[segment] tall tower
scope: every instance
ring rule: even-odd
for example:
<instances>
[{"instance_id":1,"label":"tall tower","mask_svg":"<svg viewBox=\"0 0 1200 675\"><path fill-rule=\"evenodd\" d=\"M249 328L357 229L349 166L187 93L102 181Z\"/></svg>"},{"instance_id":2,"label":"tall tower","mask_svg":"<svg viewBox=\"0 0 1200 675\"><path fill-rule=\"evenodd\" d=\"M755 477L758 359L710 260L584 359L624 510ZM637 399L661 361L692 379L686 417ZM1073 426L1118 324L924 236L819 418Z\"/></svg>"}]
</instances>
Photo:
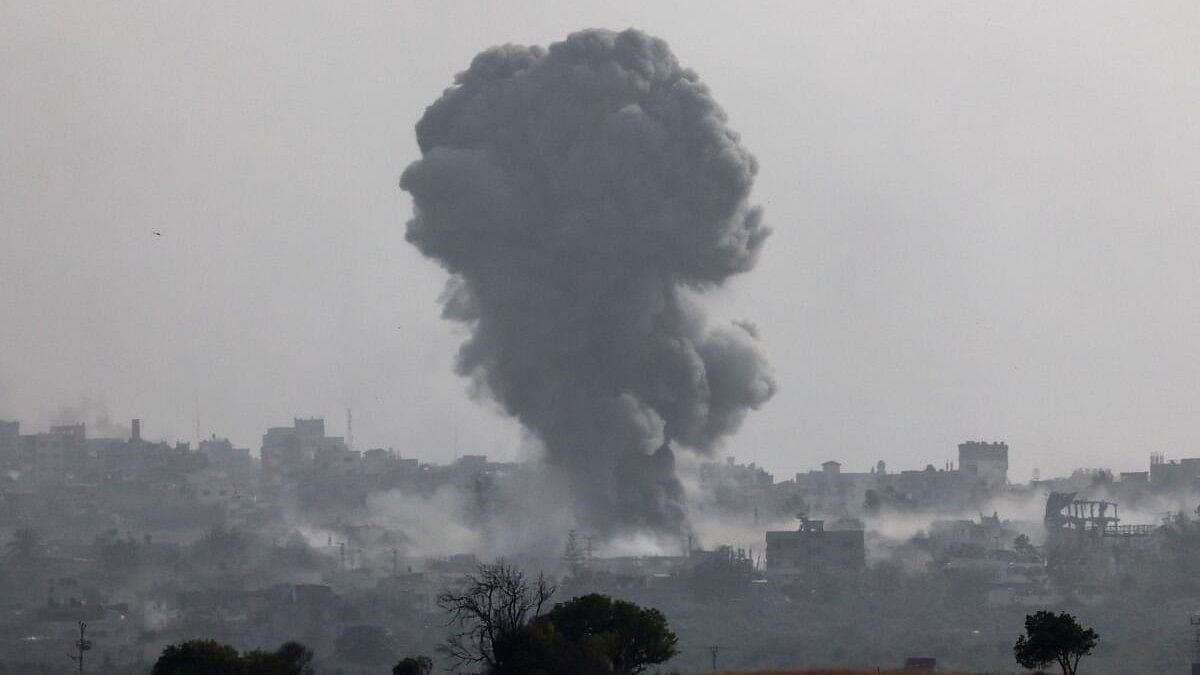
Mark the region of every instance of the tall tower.
<instances>
[{"instance_id":1,"label":"tall tower","mask_svg":"<svg viewBox=\"0 0 1200 675\"><path fill-rule=\"evenodd\" d=\"M347 408L346 413L346 438L345 440L347 448L352 450L354 447L352 419L352 409Z\"/></svg>"}]
</instances>

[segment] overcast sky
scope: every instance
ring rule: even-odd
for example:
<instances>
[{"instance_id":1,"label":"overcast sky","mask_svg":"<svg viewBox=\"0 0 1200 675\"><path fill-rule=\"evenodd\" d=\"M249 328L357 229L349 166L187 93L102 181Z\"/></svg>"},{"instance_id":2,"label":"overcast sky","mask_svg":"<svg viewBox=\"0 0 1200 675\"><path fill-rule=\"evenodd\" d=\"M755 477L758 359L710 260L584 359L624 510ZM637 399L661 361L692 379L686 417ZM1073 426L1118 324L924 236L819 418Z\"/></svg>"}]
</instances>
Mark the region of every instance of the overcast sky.
<instances>
[{"instance_id":1,"label":"overcast sky","mask_svg":"<svg viewBox=\"0 0 1200 675\"><path fill-rule=\"evenodd\" d=\"M1091 465L1143 470L1150 451L1188 457L1200 450L1200 77L1200 6L1195 3L774 3L436 2L0 3L0 414L40 428L70 408L90 424L105 410L114 421L141 416L147 436L192 440L197 400L203 429L256 449L267 426L288 425L293 416L324 415L330 432L343 433L345 408L353 408L357 446L393 446L403 454L444 462L458 452L518 457L523 442L517 426L469 395L451 368L460 335L437 315L444 273L403 241L411 203L396 186L401 170L417 157L412 125L476 52L499 43L547 44L583 27L640 28L667 40L681 61L700 73L761 165L754 194L773 230L757 269L708 299L715 316L755 321L781 389L727 444L726 453L764 464L781 478L834 457L857 471L882 458L894 469L944 463L963 439L1009 441L1014 480Z\"/></svg>"}]
</instances>

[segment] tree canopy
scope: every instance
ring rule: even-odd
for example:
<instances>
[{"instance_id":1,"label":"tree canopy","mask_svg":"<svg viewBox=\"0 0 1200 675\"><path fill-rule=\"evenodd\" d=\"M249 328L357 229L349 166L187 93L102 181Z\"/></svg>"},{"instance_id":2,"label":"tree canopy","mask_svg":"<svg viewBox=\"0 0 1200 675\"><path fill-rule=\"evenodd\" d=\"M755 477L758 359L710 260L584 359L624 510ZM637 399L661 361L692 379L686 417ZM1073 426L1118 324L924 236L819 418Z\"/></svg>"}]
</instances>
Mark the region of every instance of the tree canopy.
<instances>
[{"instance_id":1,"label":"tree canopy","mask_svg":"<svg viewBox=\"0 0 1200 675\"><path fill-rule=\"evenodd\" d=\"M433 662L427 657L421 656L402 658L392 669L392 675L429 675L433 669Z\"/></svg>"},{"instance_id":2,"label":"tree canopy","mask_svg":"<svg viewBox=\"0 0 1200 675\"><path fill-rule=\"evenodd\" d=\"M588 594L557 605L541 619L553 626L568 647L598 656L605 662L612 673L635 675L642 672L647 666L664 662L676 654L677 638L669 628L664 615L657 609L640 607L634 603L610 598L600 594Z\"/></svg>"},{"instance_id":3,"label":"tree canopy","mask_svg":"<svg viewBox=\"0 0 1200 675\"><path fill-rule=\"evenodd\" d=\"M1062 670L1063 675L1076 675L1079 661L1083 656L1091 653L1098 641L1099 636L1094 630L1081 626L1071 614L1040 611L1025 618L1025 635L1019 636L1014 646L1014 654L1018 664L1028 669L1039 669L1056 662Z\"/></svg>"},{"instance_id":4,"label":"tree canopy","mask_svg":"<svg viewBox=\"0 0 1200 675\"><path fill-rule=\"evenodd\" d=\"M676 654L677 639L661 611L597 594L584 595L556 605L543 615L542 610L555 590L540 577L530 580L518 569L502 563L482 566L461 588L439 595L439 603L451 616L451 623L457 630L448 639L445 651L461 665L476 664L488 675L639 675L648 666L665 662ZM417 664L401 662L395 675L410 675Z\"/></svg>"},{"instance_id":5,"label":"tree canopy","mask_svg":"<svg viewBox=\"0 0 1200 675\"><path fill-rule=\"evenodd\" d=\"M166 647L152 668L151 675L311 675L312 650L297 642L286 642L273 652L256 650L241 654L233 647L211 640L193 640Z\"/></svg>"},{"instance_id":6,"label":"tree canopy","mask_svg":"<svg viewBox=\"0 0 1200 675\"><path fill-rule=\"evenodd\" d=\"M240 655L233 647L210 640L193 640L174 645L168 645L164 650L152 668L151 675L242 675L242 664Z\"/></svg>"}]
</instances>

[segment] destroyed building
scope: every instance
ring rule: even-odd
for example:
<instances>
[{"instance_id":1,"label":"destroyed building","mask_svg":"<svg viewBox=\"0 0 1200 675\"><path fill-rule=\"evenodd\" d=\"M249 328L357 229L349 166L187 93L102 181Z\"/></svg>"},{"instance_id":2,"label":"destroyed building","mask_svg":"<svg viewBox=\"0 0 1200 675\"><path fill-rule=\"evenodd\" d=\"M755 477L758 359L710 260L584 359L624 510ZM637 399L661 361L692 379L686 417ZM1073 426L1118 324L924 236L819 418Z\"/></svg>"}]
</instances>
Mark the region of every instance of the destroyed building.
<instances>
[{"instance_id":1,"label":"destroyed building","mask_svg":"<svg viewBox=\"0 0 1200 675\"><path fill-rule=\"evenodd\" d=\"M1065 538L1069 537L1080 541L1103 542L1129 542L1152 534L1158 526L1149 524L1122 524L1118 514L1119 504L1103 500L1076 499L1076 493L1061 493L1051 492L1047 499L1044 521L1049 535L1053 537Z\"/></svg>"},{"instance_id":2,"label":"destroyed building","mask_svg":"<svg viewBox=\"0 0 1200 675\"><path fill-rule=\"evenodd\" d=\"M1124 577L1155 556L1159 541L1160 526L1151 524L1123 524L1119 515L1119 505L1115 502L1077 498L1077 493L1051 492L1047 499L1044 520L1047 533L1045 549L1050 568L1070 571L1055 578L1059 590L1070 592L1078 598L1094 601L1113 593L1113 581Z\"/></svg>"}]
</instances>

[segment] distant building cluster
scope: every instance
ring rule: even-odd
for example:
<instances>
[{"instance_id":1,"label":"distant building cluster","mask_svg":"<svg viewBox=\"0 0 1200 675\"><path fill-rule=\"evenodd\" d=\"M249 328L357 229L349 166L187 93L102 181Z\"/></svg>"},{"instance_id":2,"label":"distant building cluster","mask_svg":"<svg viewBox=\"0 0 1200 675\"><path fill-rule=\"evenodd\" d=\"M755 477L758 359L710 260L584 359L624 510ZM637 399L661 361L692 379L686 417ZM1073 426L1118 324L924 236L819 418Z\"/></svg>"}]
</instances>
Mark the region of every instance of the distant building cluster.
<instances>
[{"instance_id":1,"label":"distant building cluster","mask_svg":"<svg viewBox=\"0 0 1200 675\"><path fill-rule=\"evenodd\" d=\"M27 432L17 421L0 421L0 534L5 542L5 571L0 576L0 663L57 662L78 621L87 621L103 657L117 663L142 663L168 642L202 634L246 648L269 647L294 638L332 655L369 635L418 654L443 637L436 593L480 563L469 549L429 554L418 546L411 527L428 528L436 537L457 527L482 540L503 537L492 528L496 514L519 505L536 482L526 466L468 454L442 466L380 448L362 450L327 432L324 419L299 419L264 432L257 453L215 436L193 444L149 441L137 419L123 438L90 438L83 423ZM726 523L727 541L702 541L691 532L654 553L609 553L586 532L571 532L554 563L566 593L598 590L670 608L680 602L741 599L770 606L866 591L880 559L919 565L948 589L972 589L990 606L1041 606L1070 595L1093 601L1140 564L1163 557L1164 523L1127 523L1118 518L1118 505L1148 503L1166 494L1200 495L1200 459L1167 460L1155 454L1144 473L1081 469L1066 477L1013 485L1009 478L1009 447L1003 442L966 441L958 446L957 462L893 471L882 460L860 474L832 460L778 482L765 468L728 459L700 464L691 518ZM455 512L406 514L407 501L381 519L374 500L394 493L448 508L435 497L453 494ZM988 506L1024 501L1046 505L1036 519L1004 518ZM922 526L901 537L879 531L878 524L899 515ZM1054 579L1052 557L1070 551L1073 577Z\"/></svg>"},{"instance_id":2,"label":"distant building cluster","mask_svg":"<svg viewBox=\"0 0 1200 675\"><path fill-rule=\"evenodd\" d=\"M156 653L164 641L200 631L246 646L270 647L288 639L303 639L332 653L339 635L372 622L344 620L348 599L334 592L377 584L367 570L377 570L386 586L385 596L428 613L434 611L432 597L446 575L462 575L478 562L471 554L431 559L413 554L406 539L365 521L360 513L370 495L395 490L424 497L450 486L485 506L497 484L520 468L515 464L494 462L482 455L464 455L450 465L427 464L383 448L355 450L341 437L327 435L323 419L295 419L290 426L267 429L257 454L215 435L196 444L155 442L143 438L141 420L132 420L126 438L90 438L84 424L61 425L26 434L18 421L0 421L0 538L8 543L7 573L0 580L0 662L57 662L62 658L61 639L77 632L76 622L86 621L105 658L132 663ZM130 580L140 578L139 593L130 593Z\"/></svg>"}]
</instances>

